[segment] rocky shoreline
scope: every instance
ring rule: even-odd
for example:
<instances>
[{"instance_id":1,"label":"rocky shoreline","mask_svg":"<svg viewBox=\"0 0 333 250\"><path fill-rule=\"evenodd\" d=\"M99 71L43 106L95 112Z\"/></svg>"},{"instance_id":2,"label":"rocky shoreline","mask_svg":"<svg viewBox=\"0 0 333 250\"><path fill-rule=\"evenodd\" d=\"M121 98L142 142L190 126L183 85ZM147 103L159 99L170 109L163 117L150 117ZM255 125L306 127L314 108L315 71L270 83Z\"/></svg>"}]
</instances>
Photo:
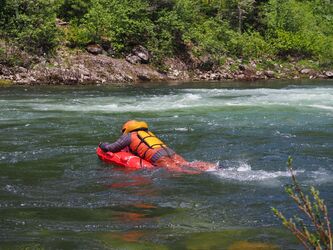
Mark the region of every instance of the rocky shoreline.
<instances>
[{"instance_id":1,"label":"rocky shoreline","mask_svg":"<svg viewBox=\"0 0 333 250\"><path fill-rule=\"evenodd\" d=\"M333 70L319 70L302 66L295 63L281 64L273 63L269 69L264 69L258 66L262 64L262 61L253 61L245 62L240 59L236 60L229 58L224 62L223 66L217 67L210 63L209 58L185 60L177 58L169 58L164 60L163 70L157 68L150 63L151 57L148 51L144 48L139 46L122 59L114 58L111 51L106 51L98 46L89 46L86 51L76 51L62 50L58 51L57 55L47 60L39 57L37 63L30 67L17 66L11 67L0 64L0 81L10 84L29 85L47 84L52 85L72 85L118 83L131 83L151 81L215 81L232 80L251 81L273 79L333 79Z\"/></svg>"}]
</instances>

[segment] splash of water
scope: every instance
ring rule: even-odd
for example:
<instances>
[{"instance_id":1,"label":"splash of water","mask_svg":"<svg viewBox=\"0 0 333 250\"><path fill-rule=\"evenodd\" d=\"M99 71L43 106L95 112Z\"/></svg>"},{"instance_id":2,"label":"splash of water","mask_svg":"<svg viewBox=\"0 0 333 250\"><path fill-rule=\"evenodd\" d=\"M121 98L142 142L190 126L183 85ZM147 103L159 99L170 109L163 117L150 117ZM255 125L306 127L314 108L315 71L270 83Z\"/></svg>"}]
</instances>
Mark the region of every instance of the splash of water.
<instances>
[{"instance_id":1,"label":"splash of water","mask_svg":"<svg viewBox=\"0 0 333 250\"><path fill-rule=\"evenodd\" d=\"M253 170L250 164L244 161L238 161L240 162L230 164L233 166L221 168L214 172L214 175L224 180L228 180L240 182L264 182L268 181L276 180L282 177L290 177L290 174L288 170L282 171L273 171L257 170ZM304 170L296 170L296 174L304 173Z\"/></svg>"}]
</instances>

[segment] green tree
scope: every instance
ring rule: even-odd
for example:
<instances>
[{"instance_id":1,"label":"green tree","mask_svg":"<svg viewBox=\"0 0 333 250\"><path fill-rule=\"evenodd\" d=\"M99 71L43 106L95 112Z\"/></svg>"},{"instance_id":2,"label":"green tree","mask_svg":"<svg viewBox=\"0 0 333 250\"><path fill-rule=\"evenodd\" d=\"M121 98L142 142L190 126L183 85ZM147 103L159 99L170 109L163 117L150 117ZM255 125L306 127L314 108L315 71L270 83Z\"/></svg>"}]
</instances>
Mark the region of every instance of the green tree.
<instances>
[{"instance_id":1,"label":"green tree","mask_svg":"<svg viewBox=\"0 0 333 250\"><path fill-rule=\"evenodd\" d=\"M234 1L235 6L236 4L237 10L238 28L238 32L242 34L243 28L244 19L246 19L248 15L251 15L254 8L254 6L255 0L238 0Z\"/></svg>"},{"instance_id":2,"label":"green tree","mask_svg":"<svg viewBox=\"0 0 333 250\"><path fill-rule=\"evenodd\" d=\"M154 28L152 37L148 43L149 49L154 53L156 57L170 56L174 55L178 48L179 44L183 44L183 40L182 36L184 32L185 28L185 24L184 24L179 16L175 11L171 10L171 11L162 10L158 12L158 13L154 22Z\"/></svg>"},{"instance_id":3,"label":"green tree","mask_svg":"<svg viewBox=\"0 0 333 250\"><path fill-rule=\"evenodd\" d=\"M290 56L312 57L317 58L321 55L327 54L328 52L326 45L330 39L323 31L318 23L319 19L314 12L313 3L307 1L285 0L270 0L265 9L266 21L268 29L267 34L271 41L272 45L276 48L277 52L280 56L285 56L292 55Z\"/></svg>"},{"instance_id":4,"label":"green tree","mask_svg":"<svg viewBox=\"0 0 333 250\"><path fill-rule=\"evenodd\" d=\"M10 39L23 49L40 54L51 52L57 45L59 41L58 38L58 30L56 26L56 9L57 5L55 0L53 6L48 0L19 0L13 1L5 0L2 3L2 8L0 12L0 21L3 27L2 31L3 35Z\"/></svg>"},{"instance_id":5,"label":"green tree","mask_svg":"<svg viewBox=\"0 0 333 250\"><path fill-rule=\"evenodd\" d=\"M115 49L119 52L132 46L138 44L144 44L149 40L152 35L153 25L152 21L148 18L148 5L147 1L141 0L125 0L121 2L116 0L92 0L92 6L79 24L73 24L74 28L69 35L73 45L83 45L87 43L94 42L99 43L104 40L110 41Z\"/></svg>"},{"instance_id":6,"label":"green tree","mask_svg":"<svg viewBox=\"0 0 333 250\"><path fill-rule=\"evenodd\" d=\"M238 30L239 33L242 33L244 29L244 23L246 19L250 18L254 11L256 6L256 0L202 0L203 3L216 8L217 12L216 16L218 16L229 23L234 29Z\"/></svg>"},{"instance_id":7,"label":"green tree","mask_svg":"<svg viewBox=\"0 0 333 250\"><path fill-rule=\"evenodd\" d=\"M67 21L77 20L78 21L87 13L92 6L92 1L90 0L63 0L63 2L61 5L59 9L58 16L62 18Z\"/></svg>"}]
</instances>

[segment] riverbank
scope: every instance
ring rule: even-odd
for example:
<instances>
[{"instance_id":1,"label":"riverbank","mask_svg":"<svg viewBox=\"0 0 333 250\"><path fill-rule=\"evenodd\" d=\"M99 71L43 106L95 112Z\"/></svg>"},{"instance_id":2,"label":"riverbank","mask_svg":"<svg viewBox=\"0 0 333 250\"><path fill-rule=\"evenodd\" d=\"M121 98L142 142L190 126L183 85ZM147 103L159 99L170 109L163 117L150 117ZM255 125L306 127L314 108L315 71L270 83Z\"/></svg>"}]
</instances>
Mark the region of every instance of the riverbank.
<instances>
[{"instance_id":1,"label":"riverbank","mask_svg":"<svg viewBox=\"0 0 333 250\"><path fill-rule=\"evenodd\" d=\"M210 81L233 80L252 81L270 79L333 79L333 70L322 69L313 61L303 61L291 60L288 62L277 62L267 58L259 60L247 60L227 58L218 66L208 57L196 58L190 55L185 58L166 58L160 66L150 62L150 53L143 47L135 48L130 54L126 55L122 58L115 58L106 51L101 48L92 47L85 50L72 50L65 48L61 48L56 54L49 58L39 57L34 56L33 58L27 54L18 55L22 57L20 66L10 66L4 64L0 64L0 81L2 85L15 84L19 84L36 85L40 84L63 85L93 84L116 83L133 83L145 81Z\"/></svg>"}]
</instances>

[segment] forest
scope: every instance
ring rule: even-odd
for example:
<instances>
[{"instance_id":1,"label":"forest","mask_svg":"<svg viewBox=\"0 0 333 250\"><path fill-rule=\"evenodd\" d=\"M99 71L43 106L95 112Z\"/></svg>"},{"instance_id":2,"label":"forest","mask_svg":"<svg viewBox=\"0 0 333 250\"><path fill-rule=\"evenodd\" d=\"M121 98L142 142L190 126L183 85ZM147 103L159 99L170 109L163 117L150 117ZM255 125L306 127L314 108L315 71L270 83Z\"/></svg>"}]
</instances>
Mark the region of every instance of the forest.
<instances>
[{"instance_id":1,"label":"forest","mask_svg":"<svg viewBox=\"0 0 333 250\"><path fill-rule=\"evenodd\" d=\"M190 54L197 57L208 56L217 65L223 64L228 57L235 58L241 58L245 60L269 58L273 60L313 60L321 67L328 68L333 66L333 5L331 0L125 0L121 1L117 0L0 0L0 64L16 64L20 56L8 56L7 47L14 46L24 53L47 56L52 56L58 47L62 46L71 49L83 49L90 44L98 44L112 51L113 56L121 57L135 46L140 45L148 49L153 56L152 62L158 63L167 57L175 57Z\"/></svg>"}]
</instances>

